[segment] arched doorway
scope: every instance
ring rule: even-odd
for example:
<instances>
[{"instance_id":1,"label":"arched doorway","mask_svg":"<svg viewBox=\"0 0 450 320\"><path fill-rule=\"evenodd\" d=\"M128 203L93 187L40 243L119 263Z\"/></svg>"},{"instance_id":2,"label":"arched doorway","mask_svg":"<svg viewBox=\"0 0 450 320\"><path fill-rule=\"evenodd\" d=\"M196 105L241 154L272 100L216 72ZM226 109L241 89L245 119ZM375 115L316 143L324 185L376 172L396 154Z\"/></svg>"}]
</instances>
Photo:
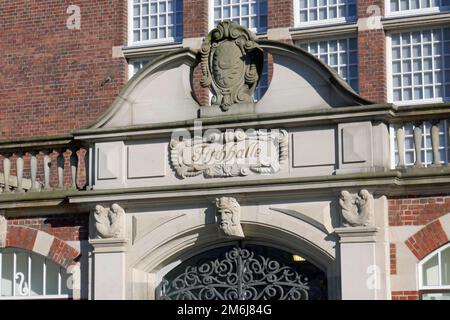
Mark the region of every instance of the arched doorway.
<instances>
[{"instance_id":1,"label":"arched doorway","mask_svg":"<svg viewBox=\"0 0 450 320\"><path fill-rule=\"evenodd\" d=\"M298 255L273 247L241 241L205 251L186 260L167 273L156 290L157 299L178 300L323 300L328 298L327 279L326 273L310 262Z\"/></svg>"}]
</instances>

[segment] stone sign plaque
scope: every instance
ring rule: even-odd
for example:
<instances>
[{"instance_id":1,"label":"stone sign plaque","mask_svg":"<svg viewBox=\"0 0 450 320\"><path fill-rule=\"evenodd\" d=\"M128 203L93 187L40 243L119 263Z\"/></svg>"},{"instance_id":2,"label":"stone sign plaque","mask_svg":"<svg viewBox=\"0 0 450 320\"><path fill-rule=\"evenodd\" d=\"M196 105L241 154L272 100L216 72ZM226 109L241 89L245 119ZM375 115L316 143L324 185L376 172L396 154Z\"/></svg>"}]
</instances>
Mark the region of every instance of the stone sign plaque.
<instances>
[{"instance_id":1,"label":"stone sign plaque","mask_svg":"<svg viewBox=\"0 0 450 320\"><path fill-rule=\"evenodd\" d=\"M228 130L224 132L215 131L202 137L197 136L193 138L185 139L172 138L170 145L170 158L171 164L177 175L181 178L185 178L197 176L203 174L205 178L220 177L245 176L252 174L271 174L279 172L281 164L288 159L288 133L284 130L249 130L245 131L240 130Z\"/></svg>"}]
</instances>

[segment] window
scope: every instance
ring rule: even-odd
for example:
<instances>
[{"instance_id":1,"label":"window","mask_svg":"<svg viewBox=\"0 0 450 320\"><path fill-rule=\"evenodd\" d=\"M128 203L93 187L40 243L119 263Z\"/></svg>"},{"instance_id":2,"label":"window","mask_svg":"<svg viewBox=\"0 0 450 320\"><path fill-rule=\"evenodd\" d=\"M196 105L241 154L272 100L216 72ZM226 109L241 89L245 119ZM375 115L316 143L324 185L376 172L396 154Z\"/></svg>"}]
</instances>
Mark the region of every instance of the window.
<instances>
[{"instance_id":1,"label":"window","mask_svg":"<svg viewBox=\"0 0 450 320\"><path fill-rule=\"evenodd\" d=\"M450 99L450 28L439 28L441 29L423 30L409 32L393 33L390 36L390 51L391 59L389 80L390 80L390 100L394 102L401 103L421 102L425 101L432 102L441 102Z\"/></svg>"},{"instance_id":2,"label":"window","mask_svg":"<svg viewBox=\"0 0 450 320\"><path fill-rule=\"evenodd\" d=\"M356 20L357 13L356 0L294 0L295 22L296 27L306 23L309 24L328 23L351 21Z\"/></svg>"},{"instance_id":3,"label":"window","mask_svg":"<svg viewBox=\"0 0 450 320\"><path fill-rule=\"evenodd\" d=\"M269 83L268 68L268 55L265 51L264 56L264 63L262 72L260 82L259 82L254 94L254 99L255 101L259 101L263 96L267 90L268 88Z\"/></svg>"},{"instance_id":4,"label":"window","mask_svg":"<svg viewBox=\"0 0 450 320\"><path fill-rule=\"evenodd\" d=\"M357 42L356 38L342 38L340 39L326 40L303 43L296 43L299 47L309 52L327 64L339 74L343 79L347 81L354 90L358 91L358 72L357 49Z\"/></svg>"},{"instance_id":5,"label":"window","mask_svg":"<svg viewBox=\"0 0 450 320\"><path fill-rule=\"evenodd\" d=\"M183 33L183 17L182 0L131 0L130 29L133 31L129 38L132 39L132 44L141 44L170 41L180 41Z\"/></svg>"},{"instance_id":6,"label":"window","mask_svg":"<svg viewBox=\"0 0 450 320\"><path fill-rule=\"evenodd\" d=\"M221 20L230 20L235 22L258 33L266 32L267 28L267 0L210 0L212 5L213 15L213 24L211 28L215 27Z\"/></svg>"},{"instance_id":7,"label":"window","mask_svg":"<svg viewBox=\"0 0 450 320\"><path fill-rule=\"evenodd\" d=\"M0 249L0 299L25 299L29 298L33 299L42 298L69 298L71 295L71 291L68 287L69 275L66 270L42 256L19 249L9 249Z\"/></svg>"},{"instance_id":8,"label":"window","mask_svg":"<svg viewBox=\"0 0 450 320\"><path fill-rule=\"evenodd\" d=\"M150 59L141 59L137 60L131 60L129 63L129 72L128 74L130 79L141 69L148 63L150 62Z\"/></svg>"},{"instance_id":9,"label":"window","mask_svg":"<svg viewBox=\"0 0 450 320\"><path fill-rule=\"evenodd\" d=\"M447 244L439 249L430 256L419 263L419 277L421 294L421 298L425 300L450 300L450 244Z\"/></svg>"},{"instance_id":10,"label":"window","mask_svg":"<svg viewBox=\"0 0 450 320\"><path fill-rule=\"evenodd\" d=\"M450 0L390 0L387 4L387 13L391 15L400 15L409 14L426 13L437 12L443 10L448 10L450 7Z\"/></svg>"},{"instance_id":11,"label":"window","mask_svg":"<svg viewBox=\"0 0 450 320\"><path fill-rule=\"evenodd\" d=\"M431 136L431 122L423 122L421 125L422 132L421 147L421 155L422 163L425 167L431 165L433 160ZM405 166L414 166L416 159L416 155L414 143L414 132L415 124L410 123L403 126L405 139L405 155L404 153L405 161ZM448 152L448 139L446 134L448 125L447 121L440 121L439 126L439 156L441 164L445 164L449 163ZM391 168L395 168L399 162L396 130L392 126L393 134L390 134L393 138L392 144L394 148L394 161Z\"/></svg>"}]
</instances>

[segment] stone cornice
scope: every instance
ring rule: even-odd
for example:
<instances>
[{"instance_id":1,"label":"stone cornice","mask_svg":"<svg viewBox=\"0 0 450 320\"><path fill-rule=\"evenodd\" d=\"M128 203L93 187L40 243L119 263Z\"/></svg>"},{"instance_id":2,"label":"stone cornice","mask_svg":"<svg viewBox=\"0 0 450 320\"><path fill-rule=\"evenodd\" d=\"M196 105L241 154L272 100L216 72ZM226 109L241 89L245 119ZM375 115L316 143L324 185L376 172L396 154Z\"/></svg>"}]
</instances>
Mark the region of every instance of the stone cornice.
<instances>
[{"instance_id":1,"label":"stone cornice","mask_svg":"<svg viewBox=\"0 0 450 320\"><path fill-rule=\"evenodd\" d=\"M259 114L235 115L201 119L203 129L249 128L254 127L262 128L279 127L298 127L320 125L329 125L340 123L362 121L377 121L389 123L397 123L450 118L450 103L443 103L406 106L398 106L386 103L360 106L320 109L294 112ZM76 140L104 140L122 138L134 138L166 136L171 134L173 130L179 128L194 129L194 122L200 119L194 119L186 121L172 122L155 124L112 128L102 128L82 129L72 132Z\"/></svg>"},{"instance_id":2,"label":"stone cornice","mask_svg":"<svg viewBox=\"0 0 450 320\"><path fill-rule=\"evenodd\" d=\"M235 115L201 119L202 125L203 129L215 128L219 129L234 128L245 128L296 127L322 125L329 125L340 123L362 121L379 121L389 123L399 123L429 120L450 119L450 102L432 104L396 106L390 103L336 108L327 108L294 112ZM92 140L104 140L124 138L144 138L170 135L174 129L183 128L194 130L194 122L200 119L192 119L192 120L110 128L96 128L78 129L68 135L40 137L0 141L0 151L5 152L62 147L66 146L76 140L80 142Z\"/></svg>"},{"instance_id":3,"label":"stone cornice","mask_svg":"<svg viewBox=\"0 0 450 320\"><path fill-rule=\"evenodd\" d=\"M130 59L136 59L150 56L155 55L166 54L169 52L182 48L182 43L167 43L165 44L161 44L149 46L150 45L144 46L126 46L122 47L122 51L125 58Z\"/></svg>"},{"instance_id":4,"label":"stone cornice","mask_svg":"<svg viewBox=\"0 0 450 320\"><path fill-rule=\"evenodd\" d=\"M32 137L24 139L4 140L0 141L0 152L11 152L23 150L28 151L34 148L39 149L43 149L48 148L48 149L60 147L67 146L73 141L73 135L62 135L60 136L52 136Z\"/></svg>"},{"instance_id":5,"label":"stone cornice","mask_svg":"<svg viewBox=\"0 0 450 320\"><path fill-rule=\"evenodd\" d=\"M386 17L382 18L382 23L385 30L388 31L404 29L413 28L419 28L431 26L441 25L450 22L450 12L445 12L443 13L436 13L423 15L401 16L394 16Z\"/></svg>"},{"instance_id":6,"label":"stone cornice","mask_svg":"<svg viewBox=\"0 0 450 320\"><path fill-rule=\"evenodd\" d=\"M291 28L290 30L291 36L293 41L306 40L324 38L340 37L341 36L354 34L355 36L358 31L358 27L356 21L355 22L347 23L330 24L322 25L311 26L299 28Z\"/></svg>"},{"instance_id":7,"label":"stone cornice","mask_svg":"<svg viewBox=\"0 0 450 320\"><path fill-rule=\"evenodd\" d=\"M362 188L370 189L374 195L399 196L416 194L425 196L435 194L450 193L450 166L443 167L415 168L400 170L391 170L384 172L376 172L309 177L294 177L257 180L247 180L233 179L226 181L206 183L195 183L179 185L99 190L83 191L56 191L0 194L0 209L8 209L36 206L56 206L66 202L75 204L73 205L115 201L150 201L158 203L166 203L194 201L208 197L214 198L218 195L233 195L240 194L243 198L250 197L254 199L264 199L270 196L275 196L279 199L293 197L298 198L323 196L327 194L337 196L342 188L358 190Z\"/></svg>"}]
</instances>

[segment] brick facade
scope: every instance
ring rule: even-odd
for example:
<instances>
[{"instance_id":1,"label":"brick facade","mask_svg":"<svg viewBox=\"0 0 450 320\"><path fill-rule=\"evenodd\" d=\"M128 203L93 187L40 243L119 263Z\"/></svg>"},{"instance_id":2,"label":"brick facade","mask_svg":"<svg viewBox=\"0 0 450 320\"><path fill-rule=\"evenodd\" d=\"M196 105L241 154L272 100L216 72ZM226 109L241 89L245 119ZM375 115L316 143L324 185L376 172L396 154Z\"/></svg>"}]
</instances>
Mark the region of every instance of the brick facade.
<instances>
[{"instance_id":1,"label":"brick facade","mask_svg":"<svg viewBox=\"0 0 450 320\"><path fill-rule=\"evenodd\" d=\"M69 241L88 240L88 234L89 218L88 214L82 214L72 215L69 214L65 215L47 215L35 217L25 216L17 218L10 218L7 220L8 226L15 227L25 227L36 231L29 231L32 232L43 231L65 241Z\"/></svg>"},{"instance_id":2,"label":"brick facade","mask_svg":"<svg viewBox=\"0 0 450 320\"><path fill-rule=\"evenodd\" d=\"M66 11L73 2L56 0L40 1L18 0L0 2L0 28L2 32L0 50L3 54L0 72L0 105L1 109L0 126L0 139L9 140L15 138L64 134L74 129L85 126L99 117L110 105L119 91L127 81L127 67L126 60L122 58L112 58L112 47L126 45L127 25L127 2L120 0L109 1L95 0L82 0L75 2L80 8L80 30L67 28L67 21L70 16Z\"/></svg>"},{"instance_id":3,"label":"brick facade","mask_svg":"<svg viewBox=\"0 0 450 320\"><path fill-rule=\"evenodd\" d=\"M208 18L208 0L183 0L183 37L186 38L204 37L208 32L209 23Z\"/></svg>"},{"instance_id":4,"label":"brick facade","mask_svg":"<svg viewBox=\"0 0 450 320\"><path fill-rule=\"evenodd\" d=\"M408 247L419 260L423 259L423 258L449 241L448 237L441 224L439 219L427 224L427 225L408 239L405 242Z\"/></svg>"},{"instance_id":5,"label":"brick facade","mask_svg":"<svg viewBox=\"0 0 450 320\"><path fill-rule=\"evenodd\" d=\"M396 245L395 243L391 243L390 246L390 274L393 275L397 274L397 252Z\"/></svg>"},{"instance_id":6,"label":"brick facade","mask_svg":"<svg viewBox=\"0 0 450 320\"><path fill-rule=\"evenodd\" d=\"M358 0L357 3L358 17L362 18L379 15L383 16L384 14L384 1L382 0Z\"/></svg>"},{"instance_id":7,"label":"brick facade","mask_svg":"<svg viewBox=\"0 0 450 320\"><path fill-rule=\"evenodd\" d=\"M375 102L383 102L387 101L386 64L385 54L386 50L386 39L384 31L385 30L380 29L376 30L358 31L358 56L359 78L359 91L360 95L369 100Z\"/></svg>"},{"instance_id":8,"label":"brick facade","mask_svg":"<svg viewBox=\"0 0 450 320\"><path fill-rule=\"evenodd\" d=\"M392 294L392 300L417 300L419 299L419 295L418 291L393 291Z\"/></svg>"},{"instance_id":9,"label":"brick facade","mask_svg":"<svg viewBox=\"0 0 450 320\"><path fill-rule=\"evenodd\" d=\"M291 0L268 0L267 3L269 16L268 14L268 29L275 28L286 28L294 26L293 1Z\"/></svg>"},{"instance_id":10,"label":"brick facade","mask_svg":"<svg viewBox=\"0 0 450 320\"><path fill-rule=\"evenodd\" d=\"M393 226L414 225L424 225L445 214L450 212L450 196L444 196L424 197L420 197L397 199L390 199L388 204L389 208L389 225Z\"/></svg>"},{"instance_id":11,"label":"brick facade","mask_svg":"<svg viewBox=\"0 0 450 320\"><path fill-rule=\"evenodd\" d=\"M77 263L81 253L71 246L65 241L54 236L50 237L51 241L50 247L45 257L49 259L67 269L71 265ZM21 226L9 225L7 229L6 247L17 248L23 249L31 252L35 251L35 246L38 233L37 229ZM41 252L37 253L41 255Z\"/></svg>"}]
</instances>

